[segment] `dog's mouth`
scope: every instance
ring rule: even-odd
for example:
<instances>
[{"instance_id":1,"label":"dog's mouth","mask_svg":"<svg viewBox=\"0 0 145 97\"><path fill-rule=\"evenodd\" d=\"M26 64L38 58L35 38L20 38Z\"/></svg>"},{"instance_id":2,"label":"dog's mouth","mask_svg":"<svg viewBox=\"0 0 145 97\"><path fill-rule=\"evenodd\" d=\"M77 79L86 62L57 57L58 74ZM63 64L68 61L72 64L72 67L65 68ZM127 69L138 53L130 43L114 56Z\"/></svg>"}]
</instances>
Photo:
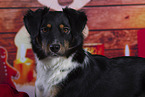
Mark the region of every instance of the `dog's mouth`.
<instances>
[{"instance_id":1,"label":"dog's mouth","mask_svg":"<svg viewBox=\"0 0 145 97\"><path fill-rule=\"evenodd\" d=\"M54 54L53 52L49 54L52 56L61 56L59 54L55 53Z\"/></svg>"}]
</instances>

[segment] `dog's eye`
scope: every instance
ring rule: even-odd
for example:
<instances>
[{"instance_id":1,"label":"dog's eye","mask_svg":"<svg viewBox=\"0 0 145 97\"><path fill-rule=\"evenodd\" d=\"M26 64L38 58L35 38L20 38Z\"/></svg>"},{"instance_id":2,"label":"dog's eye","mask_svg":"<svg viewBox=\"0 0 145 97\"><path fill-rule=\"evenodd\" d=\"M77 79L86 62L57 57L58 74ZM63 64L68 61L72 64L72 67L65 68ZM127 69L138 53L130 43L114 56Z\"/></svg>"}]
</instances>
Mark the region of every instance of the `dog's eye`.
<instances>
[{"instance_id":1,"label":"dog's eye","mask_svg":"<svg viewBox=\"0 0 145 97\"><path fill-rule=\"evenodd\" d=\"M64 27L63 30L64 33L69 34L70 32L69 28L68 27Z\"/></svg>"},{"instance_id":2,"label":"dog's eye","mask_svg":"<svg viewBox=\"0 0 145 97\"><path fill-rule=\"evenodd\" d=\"M48 31L47 27L43 27L42 29L41 27L41 32L47 32Z\"/></svg>"}]
</instances>

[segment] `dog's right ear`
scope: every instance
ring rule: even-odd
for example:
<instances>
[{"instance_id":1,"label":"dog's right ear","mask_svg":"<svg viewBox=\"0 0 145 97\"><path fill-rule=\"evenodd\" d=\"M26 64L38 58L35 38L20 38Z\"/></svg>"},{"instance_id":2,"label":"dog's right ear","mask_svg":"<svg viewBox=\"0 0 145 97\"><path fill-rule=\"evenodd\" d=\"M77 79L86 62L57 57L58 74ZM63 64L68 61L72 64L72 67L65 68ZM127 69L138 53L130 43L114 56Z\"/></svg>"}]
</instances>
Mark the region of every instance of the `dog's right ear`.
<instances>
[{"instance_id":1,"label":"dog's right ear","mask_svg":"<svg viewBox=\"0 0 145 97\"><path fill-rule=\"evenodd\" d=\"M25 16L24 15L23 21L24 19L24 24L27 30L31 37L32 38L34 38L39 34L41 22L44 15L45 14L49 11L49 8L45 8L43 9L39 9L35 11L29 10Z\"/></svg>"},{"instance_id":2,"label":"dog's right ear","mask_svg":"<svg viewBox=\"0 0 145 97\"><path fill-rule=\"evenodd\" d=\"M74 29L77 29L77 32L82 33L82 32L86 25L87 21L87 17L85 13L80 11L77 11L73 9L67 7L63 9L64 14L68 17L69 20L71 25L74 26Z\"/></svg>"}]
</instances>

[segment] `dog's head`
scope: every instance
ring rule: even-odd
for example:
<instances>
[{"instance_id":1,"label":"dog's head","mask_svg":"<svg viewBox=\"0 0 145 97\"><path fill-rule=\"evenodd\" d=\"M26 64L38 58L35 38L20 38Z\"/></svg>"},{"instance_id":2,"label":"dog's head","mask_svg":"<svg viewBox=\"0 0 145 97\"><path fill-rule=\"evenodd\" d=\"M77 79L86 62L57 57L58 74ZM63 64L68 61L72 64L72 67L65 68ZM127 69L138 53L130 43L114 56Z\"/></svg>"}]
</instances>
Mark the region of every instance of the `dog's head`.
<instances>
[{"instance_id":1,"label":"dog's head","mask_svg":"<svg viewBox=\"0 0 145 97\"><path fill-rule=\"evenodd\" d=\"M67 8L63 9L63 11L49 11L48 7L43 9L39 9L35 11L29 10L27 14L24 17L24 22L25 26L29 33L30 34L33 51L36 53L40 60L48 56L65 56L67 57L77 50L82 48L83 40L83 36L82 32L86 24L87 20L85 13L71 9Z\"/></svg>"}]
</instances>

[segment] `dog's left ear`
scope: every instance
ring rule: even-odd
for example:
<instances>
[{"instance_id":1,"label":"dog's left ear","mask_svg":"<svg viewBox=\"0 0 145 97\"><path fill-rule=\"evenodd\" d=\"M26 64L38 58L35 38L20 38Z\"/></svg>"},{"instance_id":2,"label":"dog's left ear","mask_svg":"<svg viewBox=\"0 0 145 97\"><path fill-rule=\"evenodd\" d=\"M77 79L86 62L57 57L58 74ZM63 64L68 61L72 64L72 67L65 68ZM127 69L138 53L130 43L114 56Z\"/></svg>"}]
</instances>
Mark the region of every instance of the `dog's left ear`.
<instances>
[{"instance_id":1,"label":"dog's left ear","mask_svg":"<svg viewBox=\"0 0 145 97\"><path fill-rule=\"evenodd\" d=\"M85 26L87 22L87 17L85 13L80 11L77 11L73 9L69 8L64 8L66 9L63 9L64 14L67 16L70 22L71 26L74 26L76 30L80 33L82 32L85 27Z\"/></svg>"},{"instance_id":2,"label":"dog's left ear","mask_svg":"<svg viewBox=\"0 0 145 97\"><path fill-rule=\"evenodd\" d=\"M39 33L40 29L40 25L44 14L45 14L50 10L47 8L43 8L45 9L39 9L35 11L29 10L26 15L25 15L23 19L24 21L25 26L27 30L31 37L31 38L35 38Z\"/></svg>"}]
</instances>

